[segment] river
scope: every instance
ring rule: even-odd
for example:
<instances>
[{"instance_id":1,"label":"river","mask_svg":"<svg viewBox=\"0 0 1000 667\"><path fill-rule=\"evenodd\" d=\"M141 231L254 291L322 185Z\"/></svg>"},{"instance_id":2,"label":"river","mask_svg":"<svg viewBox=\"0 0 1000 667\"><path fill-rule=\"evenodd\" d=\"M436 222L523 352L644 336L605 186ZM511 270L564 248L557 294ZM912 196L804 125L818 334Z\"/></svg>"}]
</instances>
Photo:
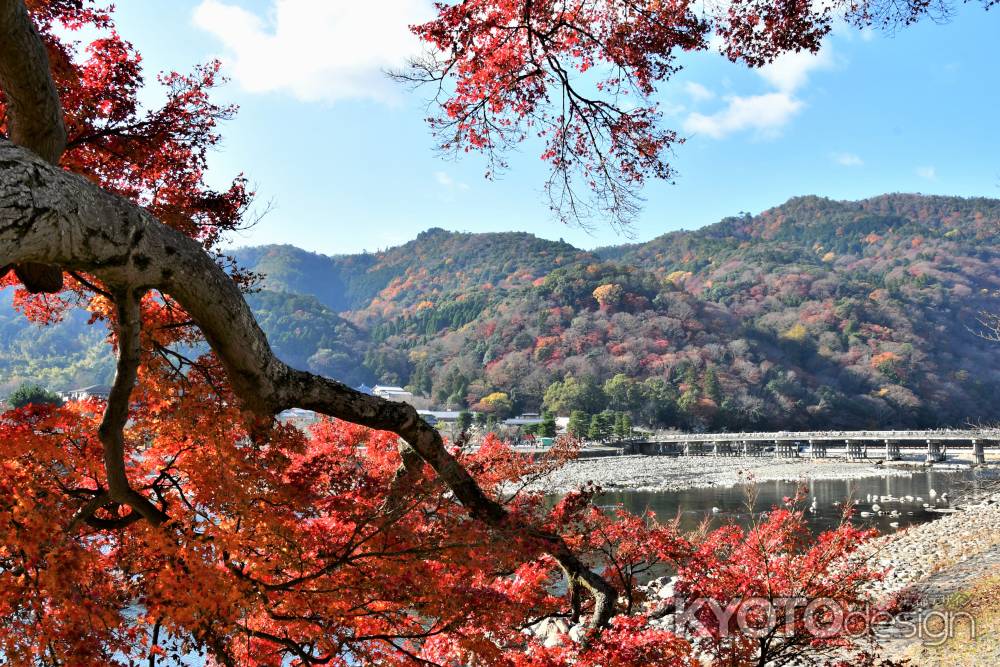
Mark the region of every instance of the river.
<instances>
[{"instance_id":1,"label":"river","mask_svg":"<svg viewBox=\"0 0 1000 667\"><path fill-rule=\"evenodd\" d=\"M815 480L807 483L808 494L806 507L816 498L815 511L806 512L810 527L817 532L835 527L841 519L842 507L834 505L853 497L858 510L854 519L855 523L873 526L883 533L895 530L894 523L900 528L929 521L943 515L923 507L925 502L933 509L948 509L949 503L941 498L946 493L951 498L968 489L975 479L971 471L915 471L911 476L871 477L849 480L833 479ZM746 488L741 486L727 486L656 492L626 491L602 494L596 501L603 506L623 505L634 513L652 510L660 520L670 520L680 514L682 530L694 529L707 517L715 526L734 521L745 526L749 518ZM782 503L783 497L793 496L800 483L785 481L758 482L754 512L762 512ZM878 502L883 515L876 515L867 499L869 494L875 496L914 497L914 501ZM899 513L898 517L889 516L892 509ZM936 497L931 497L931 488L936 492ZM862 511L873 515L861 516Z\"/></svg>"}]
</instances>

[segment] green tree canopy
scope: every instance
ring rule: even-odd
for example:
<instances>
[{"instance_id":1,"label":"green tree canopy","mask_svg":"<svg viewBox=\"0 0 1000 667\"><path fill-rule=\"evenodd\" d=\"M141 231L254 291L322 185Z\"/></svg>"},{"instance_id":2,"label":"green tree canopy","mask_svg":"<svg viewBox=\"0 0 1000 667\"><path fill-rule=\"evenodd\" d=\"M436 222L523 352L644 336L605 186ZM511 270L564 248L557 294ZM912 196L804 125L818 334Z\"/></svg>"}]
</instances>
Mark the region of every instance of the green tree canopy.
<instances>
[{"instance_id":1,"label":"green tree canopy","mask_svg":"<svg viewBox=\"0 0 1000 667\"><path fill-rule=\"evenodd\" d=\"M587 437L591 440L603 442L610 439L613 433L614 427L614 417L613 413L607 412L592 415L588 428Z\"/></svg>"},{"instance_id":2,"label":"green tree canopy","mask_svg":"<svg viewBox=\"0 0 1000 667\"><path fill-rule=\"evenodd\" d=\"M570 435L576 438L583 438L587 437L590 421L589 415L581 410L576 410L571 413L567 429Z\"/></svg>"},{"instance_id":3,"label":"green tree canopy","mask_svg":"<svg viewBox=\"0 0 1000 667\"><path fill-rule=\"evenodd\" d=\"M31 383L27 383L20 386L8 396L7 401L8 405L13 408L20 408L30 404L37 405L50 405L57 406L62 405L63 402L59 395L37 384Z\"/></svg>"},{"instance_id":4,"label":"green tree canopy","mask_svg":"<svg viewBox=\"0 0 1000 667\"><path fill-rule=\"evenodd\" d=\"M603 410L607 403L607 397L602 388L593 377L586 377L578 379L570 375L563 380L552 383L546 391L543 400L545 408L559 414L569 414L576 410L594 414Z\"/></svg>"},{"instance_id":5,"label":"green tree canopy","mask_svg":"<svg viewBox=\"0 0 1000 667\"><path fill-rule=\"evenodd\" d=\"M555 417L552 412L546 411L543 416L543 420L539 427L539 435L543 437L555 437L557 433L557 427Z\"/></svg>"},{"instance_id":6,"label":"green tree canopy","mask_svg":"<svg viewBox=\"0 0 1000 667\"><path fill-rule=\"evenodd\" d=\"M642 394L639 381L622 373L617 373L604 384L603 390L608 400L608 406L611 410L632 412L640 408L642 401Z\"/></svg>"}]
</instances>

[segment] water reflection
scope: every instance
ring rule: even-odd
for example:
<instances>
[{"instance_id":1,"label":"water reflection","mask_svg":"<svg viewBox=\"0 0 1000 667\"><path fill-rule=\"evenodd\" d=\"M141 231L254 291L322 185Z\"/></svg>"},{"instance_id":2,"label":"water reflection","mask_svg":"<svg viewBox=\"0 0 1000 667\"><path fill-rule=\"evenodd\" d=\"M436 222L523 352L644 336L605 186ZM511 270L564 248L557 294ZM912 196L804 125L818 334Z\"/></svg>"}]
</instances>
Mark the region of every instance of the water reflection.
<instances>
[{"instance_id":1,"label":"water reflection","mask_svg":"<svg viewBox=\"0 0 1000 667\"><path fill-rule=\"evenodd\" d=\"M807 508L815 501L815 510L806 513L811 528L817 532L835 527L841 519L842 505L847 498L853 498L857 508L854 523L875 527L883 533L939 518L942 514L933 510L947 509L951 498L959 491L967 490L974 477L971 472L938 471L926 470L903 476L866 478L854 480L820 480L807 482ZM695 529L705 518L709 518L713 527L734 521L742 525L748 523L747 495L745 487L710 487L671 492L619 492L602 494L596 501L601 505L622 504L633 513L651 510L662 520L671 520L680 513L682 530ZM782 503L783 496L793 496L800 483L784 481L758 482L754 511L762 512ZM874 496L878 509L874 511L869 496ZM878 499L888 495L895 499L887 502Z\"/></svg>"}]
</instances>

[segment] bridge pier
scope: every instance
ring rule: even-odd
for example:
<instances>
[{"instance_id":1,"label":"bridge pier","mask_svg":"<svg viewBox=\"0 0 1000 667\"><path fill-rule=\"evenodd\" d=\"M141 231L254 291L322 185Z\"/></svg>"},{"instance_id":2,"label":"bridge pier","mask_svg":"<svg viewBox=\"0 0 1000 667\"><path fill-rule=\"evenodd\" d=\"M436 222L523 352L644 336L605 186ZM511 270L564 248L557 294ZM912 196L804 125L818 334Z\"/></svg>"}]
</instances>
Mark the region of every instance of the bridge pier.
<instances>
[{"instance_id":1,"label":"bridge pier","mask_svg":"<svg viewBox=\"0 0 1000 667\"><path fill-rule=\"evenodd\" d=\"M945 460L945 453L942 452L940 443L936 440L932 439L927 439L927 452L925 460L928 463L940 462Z\"/></svg>"},{"instance_id":2,"label":"bridge pier","mask_svg":"<svg viewBox=\"0 0 1000 667\"><path fill-rule=\"evenodd\" d=\"M862 441L854 440L845 440L848 458L854 460L858 460L863 458L867 458L867 453L863 447Z\"/></svg>"},{"instance_id":3,"label":"bridge pier","mask_svg":"<svg viewBox=\"0 0 1000 667\"><path fill-rule=\"evenodd\" d=\"M703 444L701 441L697 442L685 441L683 453L687 456L700 456L704 455Z\"/></svg>"},{"instance_id":4,"label":"bridge pier","mask_svg":"<svg viewBox=\"0 0 1000 667\"><path fill-rule=\"evenodd\" d=\"M899 442L896 440L884 439L885 447L885 459L888 461L896 461L901 459L901 455Z\"/></svg>"},{"instance_id":5,"label":"bridge pier","mask_svg":"<svg viewBox=\"0 0 1000 667\"><path fill-rule=\"evenodd\" d=\"M985 464L985 459L984 444L982 439L973 439L972 441L975 464Z\"/></svg>"},{"instance_id":6,"label":"bridge pier","mask_svg":"<svg viewBox=\"0 0 1000 667\"><path fill-rule=\"evenodd\" d=\"M826 441L820 440L815 440L809 439L810 451L810 456L813 458L825 458L827 455L827 445Z\"/></svg>"},{"instance_id":7,"label":"bridge pier","mask_svg":"<svg viewBox=\"0 0 1000 667\"><path fill-rule=\"evenodd\" d=\"M784 440L785 441L775 441L775 457L798 457L798 447L796 442Z\"/></svg>"}]
</instances>

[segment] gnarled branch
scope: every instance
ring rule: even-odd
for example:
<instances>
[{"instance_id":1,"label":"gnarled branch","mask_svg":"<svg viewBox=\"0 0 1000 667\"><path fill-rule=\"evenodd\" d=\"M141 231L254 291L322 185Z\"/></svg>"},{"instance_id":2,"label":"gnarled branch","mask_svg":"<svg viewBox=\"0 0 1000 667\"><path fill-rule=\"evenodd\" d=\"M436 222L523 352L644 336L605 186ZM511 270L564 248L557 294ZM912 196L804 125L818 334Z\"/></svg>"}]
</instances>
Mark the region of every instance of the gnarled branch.
<instances>
[{"instance_id":1,"label":"gnarled branch","mask_svg":"<svg viewBox=\"0 0 1000 667\"><path fill-rule=\"evenodd\" d=\"M5 98L8 135L16 143L30 149L52 164L57 164L66 146L66 135L61 104L50 70L47 52L32 23L22 0L0 0L0 84ZM12 267L18 278L30 292L59 292L63 286L62 270L50 265L27 262ZM1 278L10 267L2 267L0 271Z\"/></svg>"},{"instance_id":2,"label":"gnarled branch","mask_svg":"<svg viewBox=\"0 0 1000 667\"><path fill-rule=\"evenodd\" d=\"M125 445L124 430L129 414L131 392L136 382L141 359L141 313L140 308L141 292L124 291L115 295L118 323L118 360L115 378L98 433L103 446L104 462L108 488L107 493L109 500L129 506L133 511L155 524L160 524L166 520L166 515L141 494L132 488L128 479L125 462Z\"/></svg>"},{"instance_id":3,"label":"gnarled branch","mask_svg":"<svg viewBox=\"0 0 1000 667\"><path fill-rule=\"evenodd\" d=\"M52 167L24 149L0 139L0 265L28 261L48 263L94 275L119 297L119 315L122 334L119 373L123 388L131 372L129 318L136 316L128 300L152 288L170 295L192 316L225 368L234 392L249 410L269 416L294 406L399 435L431 466L471 515L495 529L537 541L564 567L574 581L589 589L595 601L595 612L590 622L596 627L609 621L615 598L613 588L578 559L558 535L525 526L510 525L506 509L486 495L472 477L446 449L438 431L420 419L414 407L361 393L335 381L292 368L275 356L236 283L203 250L197 242L163 224L138 205L104 191L83 178ZM117 457L119 445L108 432L101 440ZM126 487L120 488L123 500L136 509ZM117 423L121 414L106 415L106 423ZM111 402L118 404L118 393L114 393Z\"/></svg>"},{"instance_id":4,"label":"gnarled branch","mask_svg":"<svg viewBox=\"0 0 1000 667\"><path fill-rule=\"evenodd\" d=\"M139 297L153 288L173 297L191 316L223 364L234 392L248 410L272 416L287 408L300 407L400 436L437 474L474 518L507 535L534 540L558 561L573 584L587 587L595 602L590 625L601 628L610 620L616 595L611 585L583 564L557 534L511 522L506 509L485 494L473 478L446 449L439 432L422 420L412 406L362 394L336 381L291 368L275 356L236 283L196 241L163 224L135 203L107 192L83 178L64 171L12 142L0 139L0 267L33 263L89 273L99 278L116 297L120 325L118 374L100 431L112 500L128 505L154 523L167 517L129 485L125 472L122 430L128 415L128 401L138 365ZM10 43L0 37L0 84L17 98L20 129L11 137L48 137L34 145L52 156L61 151L62 121L43 48L20 0L0 0L0 33L17 41Z\"/></svg>"}]
</instances>

